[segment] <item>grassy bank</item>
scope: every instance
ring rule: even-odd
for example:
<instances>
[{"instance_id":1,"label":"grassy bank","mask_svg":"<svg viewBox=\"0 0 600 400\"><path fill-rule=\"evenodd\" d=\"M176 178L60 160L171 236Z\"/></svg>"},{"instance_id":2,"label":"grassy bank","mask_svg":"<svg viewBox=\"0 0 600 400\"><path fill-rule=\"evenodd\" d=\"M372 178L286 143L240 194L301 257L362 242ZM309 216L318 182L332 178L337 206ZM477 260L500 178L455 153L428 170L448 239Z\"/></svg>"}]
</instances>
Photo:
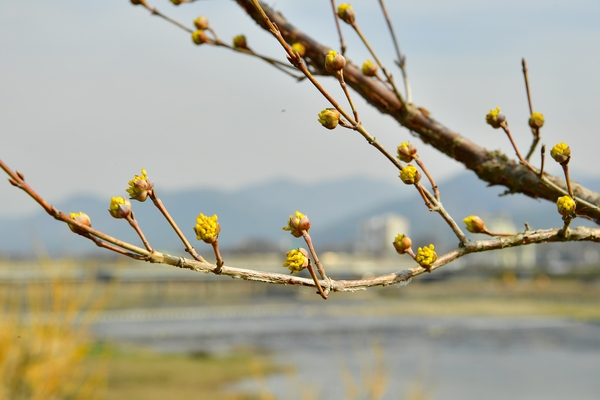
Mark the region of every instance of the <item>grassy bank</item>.
<instances>
[{"instance_id":1,"label":"grassy bank","mask_svg":"<svg viewBox=\"0 0 600 400\"><path fill-rule=\"evenodd\" d=\"M101 359L108 361L108 371L104 398L115 400L142 400L176 399L180 400L191 399L209 399L222 400L267 398L254 394L234 393L226 389L237 381L248 378L261 379L261 375L271 373L277 370L269 361L268 357L248 350L241 350L229 355L217 356L206 354L168 354L136 349L111 348L98 351L89 358L91 365Z\"/></svg>"}]
</instances>

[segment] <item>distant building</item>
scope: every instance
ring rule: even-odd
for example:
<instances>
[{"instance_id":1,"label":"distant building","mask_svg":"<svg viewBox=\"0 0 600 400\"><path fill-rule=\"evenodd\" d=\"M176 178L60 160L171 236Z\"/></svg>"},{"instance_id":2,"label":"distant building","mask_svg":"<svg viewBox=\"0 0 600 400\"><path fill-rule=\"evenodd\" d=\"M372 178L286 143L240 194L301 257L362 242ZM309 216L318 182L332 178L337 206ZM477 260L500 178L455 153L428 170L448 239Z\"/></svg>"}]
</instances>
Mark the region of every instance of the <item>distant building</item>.
<instances>
[{"instance_id":1,"label":"distant building","mask_svg":"<svg viewBox=\"0 0 600 400\"><path fill-rule=\"evenodd\" d=\"M395 237L400 233L409 235L410 223L406 218L398 214L390 213L378 215L364 220L360 225L354 249L356 253L384 257L396 254L392 244Z\"/></svg>"}]
</instances>

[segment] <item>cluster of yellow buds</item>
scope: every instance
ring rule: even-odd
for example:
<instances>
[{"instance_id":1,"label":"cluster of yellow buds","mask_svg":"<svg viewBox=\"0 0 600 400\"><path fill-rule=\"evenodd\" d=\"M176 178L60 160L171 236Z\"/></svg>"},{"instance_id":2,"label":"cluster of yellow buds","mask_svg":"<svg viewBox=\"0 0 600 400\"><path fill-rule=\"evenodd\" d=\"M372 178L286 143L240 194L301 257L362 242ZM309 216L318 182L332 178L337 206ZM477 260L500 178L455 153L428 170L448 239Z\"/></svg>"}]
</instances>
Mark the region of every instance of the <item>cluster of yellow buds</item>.
<instances>
[{"instance_id":1,"label":"cluster of yellow buds","mask_svg":"<svg viewBox=\"0 0 600 400\"><path fill-rule=\"evenodd\" d=\"M484 233L488 230L485 226L484 222L480 217L473 215L470 216L465 218L464 217L463 221L465 224L468 231L472 233Z\"/></svg>"},{"instance_id":2,"label":"cluster of yellow buds","mask_svg":"<svg viewBox=\"0 0 600 400\"><path fill-rule=\"evenodd\" d=\"M197 222L194 228L196 234L197 240L201 240L206 243L211 244L215 242L218 238L221 229L220 226L217 222L218 218L216 214L211 217L208 217L201 213L197 216Z\"/></svg>"},{"instance_id":3,"label":"cluster of yellow buds","mask_svg":"<svg viewBox=\"0 0 600 400\"><path fill-rule=\"evenodd\" d=\"M486 116L486 123L490 125L495 129L497 129L501 127L501 123L505 121L506 117L500 112L500 108L498 107L497 106L495 110L490 110L490 111Z\"/></svg>"},{"instance_id":4,"label":"cluster of yellow buds","mask_svg":"<svg viewBox=\"0 0 600 400\"><path fill-rule=\"evenodd\" d=\"M109 212L111 216L118 219L127 218L131 213L131 202L127 199L123 197L112 197L109 208Z\"/></svg>"},{"instance_id":5,"label":"cluster of yellow buds","mask_svg":"<svg viewBox=\"0 0 600 400\"><path fill-rule=\"evenodd\" d=\"M410 249L412 244L412 240L408 237L402 234L398 234L394 240L393 245L398 254L404 254Z\"/></svg>"},{"instance_id":6,"label":"cluster of yellow buds","mask_svg":"<svg viewBox=\"0 0 600 400\"><path fill-rule=\"evenodd\" d=\"M318 120L321 125L326 128L331 130L337 127L341 117L341 114L334 108L327 108L323 110L318 114Z\"/></svg>"},{"instance_id":7,"label":"cluster of yellow buds","mask_svg":"<svg viewBox=\"0 0 600 400\"><path fill-rule=\"evenodd\" d=\"M243 35L242 34L235 36L233 39L233 44L234 48L241 49L248 49L246 37Z\"/></svg>"},{"instance_id":8,"label":"cluster of yellow buds","mask_svg":"<svg viewBox=\"0 0 600 400\"><path fill-rule=\"evenodd\" d=\"M437 255L434 250L434 244L429 244L431 245L421 248L420 246L418 249L415 260L424 268L430 272L431 265L437 260Z\"/></svg>"},{"instance_id":9,"label":"cluster of yellow buds","mask_svg":"<svg viewBox=\"0 0 600 400\"><path fill-rule=\"evenodd\" d=\"M154 184L152 181L147 178L147 173L145 169L141 170L142 175L135 175L133 179L128 182L129 188L125 190L130 194L130 199L139 201L144 202L149 194L153 190Z\"/></svg>"},{"instance_id":10,"label":"cluster of yellow buds","mask_svg":"<svg viewBox=\"0 0 600 400\"><path fill-rule=\"evenodd\" d=\"M300 57L304 57L306 53L306 48L302 43L298 42L294 43L293 43L291 47L293 52L298 53Z\"/></svg>"},{"instance_id":11,"label":"cluster of yellow buds","mask_svg":"<svg viewBox=\"0 0 600 400\"><path fill-rule=\"evenodd\" d=\"M325 67L326 71L332 73L343 70L344 66L345 68L346 61L343 55L331 49L326 56L325 63Z\"/></svg>"},{"instance_id":12,"label":"cluster of yellow buds","mask_svg":"<svg viewBox=\"0 0 600 400\"><path fill-rule=\"evenodd\" d=\"M551 157L557 162L561 164L566 164L569 162L571 154L570 147L563 142L557 144L552 148L551 153Z\"/></svg>"},{"instance_id":13,"label":"cluster of yellow buds","mask_svg":"<svg viewBox=\"0 0 600 400\"><path fill-rule=\"evenodd\" d=\"M344 3L339 6L338 7L337 14L340 19L349 24L353 24L355 21L355 14L352 7L348 4Z\"/></svg>"},{"instance_id":14,"label":"cluster of yellow buds","mask_svg":"<svg viewBox=\"0 0 600 400\"><path fill-rule=\"evenodd\" d=\"M296 211L294 215L290 215L287 226L284 226L282 229L290 232L294 237L298 238L303 236L303 231L307 231L310 229L311 225L310 221L306 215L298 211Z\"/></svg>"},{"instance_id":15,"label":"cluster of yellow buds","mask_svg":"<svg viewBox=\"0 0 600 400\"><path fill-rule=\"evenodd\" d=\"M570 216L573 215L576 209L576 204L574 200L569 196L563 196L557 199L557 208L559 213L564 217Z\"/></svg>"},{"instance_id":16,"label":"cluster of yellow buds","mask_svg":"<svg viewBox=\"0 0 600 400\"><path fill-rule=\"evenodd\" d=\"M408 142L402 142L400 146L397 147L397 158L403 161L408 163L412 161L417 152L416 148L412 143Z\"/></svg>"},{"instance_id":17,"label":"cluster of yellow buds","mask_svg":"<svg viewBox=\"0 0 600 400\"><path fill-rule=\"evenodd\" d=\"M537 129L541 128L544 124L545 121L542 113L533 112L530 118L529 119L528 123L531 128Z\"/></svg>"},{"instance_id":18,"label":"cluster of yellow buds","mask_svg":"<svg viewBox=\"0 0 600 400\"><path fill-rule=\"evenodd\" d=\"M286 255L286 261L282 266L289 269L291 274L297 273L301 271L307 267L309 263L308 252L303 248L300 248L289 251Z\"/></svg>"},{"instance_id":19,"label":"cluster of yellow buds","mask_svg":"<svg viewBox=\"0 0 600 400\"><path fill-rule=\"evenodd\" d=\"M376 76L378 70L378 66L374 62L369 59L368 59L363 63L362 68L362 73L366 76L373 77L371 76Z\"/></svg>"},{"instance_id":20,"label":"cluster of yellow buds","mask_svg":"<svg viewBox=\"0 0 600 400\"><path fill-rule=\"evenodd\" d=\"M402 181L406 184L415 184L419 182L421 178L421 175L417 168L412 165L406 165L401 171L399 176Z\"/></svg>"},{"instance_id":21,"label":"cluster of yellow buds","mask_svg":"<svg viewBox=\"0 0 600 400\"><path fill-rule=\"evenodd\" d=\"M82 212L78 212L80 213L71 213L70 212L69 217L79 223L84 225L88 227L91 227L91 221L90 217L86 214ZM79 234L85 234L86 232L82 229L74 225L70 224L68 224L69 227L72 232Z\"/></svg>"}]
</instances>

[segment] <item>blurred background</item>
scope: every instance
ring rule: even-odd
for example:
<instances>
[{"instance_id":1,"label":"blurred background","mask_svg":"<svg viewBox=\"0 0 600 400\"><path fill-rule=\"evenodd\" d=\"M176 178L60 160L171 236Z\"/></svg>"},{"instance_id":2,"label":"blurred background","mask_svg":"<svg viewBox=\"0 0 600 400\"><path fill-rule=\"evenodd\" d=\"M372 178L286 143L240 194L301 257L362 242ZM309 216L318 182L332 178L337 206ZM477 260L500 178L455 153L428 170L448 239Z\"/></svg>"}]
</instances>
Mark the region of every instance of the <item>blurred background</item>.
<instances>
[{"instance_id":1,"label":"blurred background","mask_svg":"<svg viewBox=\"0 0 600 400\"><path fill-rule=\"evenodd\" d=\"M401 287L371 289L365 292L336 294L324 302L310 289L265 285L114 258L42 213L23 193L6 184L0 186L0 377L0 399L102 398L411 399L499 398L596 399L600 394L597 372L600 368L600 249L591 243L548 244L468 256ZM128 181L146 167L164 204L189 236L198 213L220 215L222 252L227 265L284 273L284 253L301 244L281 228L296 208L311 217L313 240L330 277L352 280L411 268L409 258L396 255L389 243L399 231L411 237L416 248L433 242L439 255L455 247L456 241L444 222L426 210L417 194L398 181L396 170L351 131L325 131L315 120L326 104L307 82L298 83L260 61L222 49L193 45L188 34L128 2L33 1L22 3L0 1L0 156L10 167L23 171L29 183L62 212L87 212L95 228L136 244L135 232L106 213L111 196L124 196ZM519 60L528 59L534 109L546 115L541 141L550 146L566 140L572 149L572 178L598 192L600 176L594 169L596 149L588 143L596 132L594 97L600 90L598 51L600 6L593 1L498 2L452 1L393 2L387 5L407 61L415 103L430 110L436 119L477 143L512 154L507 138L485 125L484 115L497 105L506 113L520 147L529 148L528 110ZM553 203L504 194L503 188L489 188L460 165L415 141L422 158L438 182L444 205L457 221L477 213L492 231L520 232L527 222L534 230L562 225ZM162 0L151 4L190 27L197 16L205 14L223 41L244 32L253 50L283 60L281 49L234 2L200 1L176 7ZM276 6L294 24L330 47L338 45L329 2L277 2ZM386 64L393 65L394 54L376 1L353 2L359 23ZM182 245L151 204L134 204L135 213L151 244L160 250L184 256ZM387 148L412 139L410 133L357 99L362 122ZM369 55L347 29L348 59L360 65ZM310 162L299 165L292 156L297 148L310 153ZM337 84L325 79L327 90L342 95ZM211 248L200 243L195 246L206 258ZM547 169L559 176L560 168L552 163Z\"/></svg>"}]
</instances>

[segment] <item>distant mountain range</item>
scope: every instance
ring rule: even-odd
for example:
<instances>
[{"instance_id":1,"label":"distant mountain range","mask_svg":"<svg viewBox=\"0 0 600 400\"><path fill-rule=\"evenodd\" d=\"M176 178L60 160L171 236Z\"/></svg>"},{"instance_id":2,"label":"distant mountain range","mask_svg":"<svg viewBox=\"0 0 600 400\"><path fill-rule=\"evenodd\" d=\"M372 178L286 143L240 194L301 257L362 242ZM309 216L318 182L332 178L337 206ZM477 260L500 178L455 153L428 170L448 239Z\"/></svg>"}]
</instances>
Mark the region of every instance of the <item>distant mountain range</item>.
<instances>
[{"instance_id":1,"label":"distant mountain range","mask_svg":"<svg viewBox=\"0 0 600 400\"><path fill-rule=\"evenodd\" d=\"M414 189L401 183L396 184L363 177L356 177L311 184L280 180L232 191L199 188L193 190L166 192L159 189L159 195L182 230L195 242L193 231L196 216L201 212L207 215L218 214L222 229L219 241L224 250L246 250L254 248L289 248L295 243L290 235L282 230L289 216L297 209L309 216L313 226L311 233L319 248L346 248L355 240L359 225L366 218L386 213L403 214L410 222L410 235L414 240L439 243L443 247L455 245L455 239L446 224L438 215L429 212ZM460 224L465 216L476 214L484 218L499 216L510 218L520 230L527 221L533 229L560 226L561 221L553 203L516 195L498 196L504 191L504 187L488 187L468 170L439 184L443 205ZM28 217L15 219L7 218L0 219L0 255L36 257L39 248L53 255L77 256L106 253L92 243L70 232L67 226L39 211ZM123 240L140 243L126 222L113 219L107 214L109 200L86 196L78 196L54 205L64 212L85 211L91 218L94 227ZM183 247L171 229L151 203L133 203L135 215L151 244L158 249L183 254ZM600 188L600 177L581 181L588 188ZM204 243L197 243L196 247L205 252Z\"/></svg>"}]
</instances>

